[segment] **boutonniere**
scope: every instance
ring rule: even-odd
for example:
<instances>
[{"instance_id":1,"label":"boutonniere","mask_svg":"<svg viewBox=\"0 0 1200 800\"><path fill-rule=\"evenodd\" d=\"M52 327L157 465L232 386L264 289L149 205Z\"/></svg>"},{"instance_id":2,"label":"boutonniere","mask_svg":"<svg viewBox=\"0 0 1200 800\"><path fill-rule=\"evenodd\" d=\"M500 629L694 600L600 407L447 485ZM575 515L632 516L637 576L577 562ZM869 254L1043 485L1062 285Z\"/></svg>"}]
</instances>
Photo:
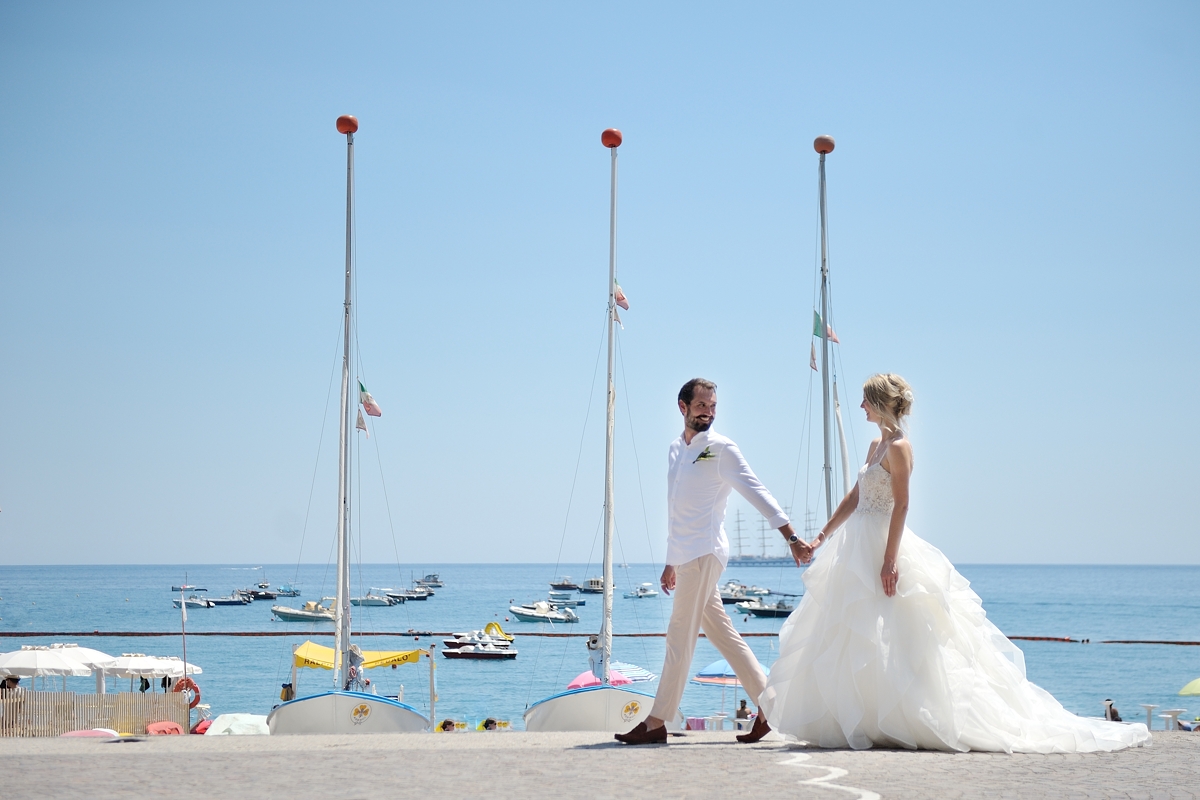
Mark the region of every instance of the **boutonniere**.
<instances>
[{"instance_id":1,"label":"boutonniere","mask_svg":"<svg viewBox=\"0 0 1200 800\"><path fill-rule=\"evenodd\" d=\"M712 459L716 457L711 451L710 447L706 447L696 458L692 463L694 464L702 460L707 460Z\"/></svg>"}]
</instances>

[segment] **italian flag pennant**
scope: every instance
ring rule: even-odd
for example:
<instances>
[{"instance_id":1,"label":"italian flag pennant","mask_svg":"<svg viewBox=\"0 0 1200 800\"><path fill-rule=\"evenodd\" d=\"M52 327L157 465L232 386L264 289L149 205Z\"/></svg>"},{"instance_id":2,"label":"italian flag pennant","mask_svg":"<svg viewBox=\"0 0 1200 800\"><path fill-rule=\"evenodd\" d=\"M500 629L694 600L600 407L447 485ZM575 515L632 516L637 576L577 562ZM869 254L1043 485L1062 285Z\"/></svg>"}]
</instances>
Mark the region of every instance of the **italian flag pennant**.
<instances>
[{"instance_id":1,"label":"italian flag pennant","mask_svg":"<svg viewBox=\"0 0 1200 800\"><path fill-rule=\"evenodd\" d=\"M620 307L625 310L629 310L630 307L625 295L620 285L614 282L614 302Z\"/></svg>"},{"instance_id":2,"label":"italian flag pennant","mask_svg":"<svg viewBox=\"0 0 1200 800\"><path fill-rule=\"evenodd\" d=\"M814 311L813 336L820 337L822 336L821 330L822 326L822 321L819 312ZM840 344L839 340L831 326L825 326L828 339L832 342Z\"/></svg>"},{"instance_id":3,"label":"italian flag pennant","mask_svg":"<svg viewBox=\"0 0 1200 800\"><path fill-rule=\"evenodd\" d=\"M376 417L381 417L382 413L381 409L368 391L366 390L361 381L359 381L360 395L360 401L364 409L368 415Z\"/></svg>"},{"instance_id":4,"label":"italian flag pennant","mask_svg":"<svg viewBox=\"0 0 1200 800\"><path fill-rule=\"evenodd\" d=\"M370 438L370 434L361 411L361 410L357 412L356 429L361 430L365 433L368 439Z\"/></svg>"}]
</instances>

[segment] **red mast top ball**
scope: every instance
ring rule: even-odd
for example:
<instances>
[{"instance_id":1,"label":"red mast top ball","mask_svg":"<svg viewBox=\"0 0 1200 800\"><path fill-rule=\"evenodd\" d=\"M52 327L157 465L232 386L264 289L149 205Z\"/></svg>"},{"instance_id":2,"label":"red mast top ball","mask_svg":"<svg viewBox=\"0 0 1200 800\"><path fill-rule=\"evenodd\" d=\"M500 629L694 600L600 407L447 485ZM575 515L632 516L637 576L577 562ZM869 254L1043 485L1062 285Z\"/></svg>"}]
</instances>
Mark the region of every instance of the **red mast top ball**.
<instances>
[{"instance_id":1,"label":"red mast top ball","mask_svg":"<svg viewBox=\"0 0 1200 800\"><path fill-rule=\"evenodd\" d=\"M623 138L619 129L611 128L603 131L601 137L602 144L606 147L611 148L617 148L622 144Z\"/></svg>"},{"instance_id":2,"label":"red mast top ball","mask_svg":"<svg viewBox=\"0 0 1200 800\"><path fill-rule=\"evenodd\" d=\"M338 132L342 134L351 134L357 131L359 126L357 118L352 115L342 115L337 120L336 124Z\"/></svg>"},{"instance_id":3,"label":"red mast top ball","mask_svg":"<svg viewBox=\"0 0 1200 800\"><path fill-rule=\"evenodd\" d=\"M828 154L834 150L835 144L833 137L826 135L819 135L814 141L814 148L820 155Z\"/></svg>"}]
</instances>

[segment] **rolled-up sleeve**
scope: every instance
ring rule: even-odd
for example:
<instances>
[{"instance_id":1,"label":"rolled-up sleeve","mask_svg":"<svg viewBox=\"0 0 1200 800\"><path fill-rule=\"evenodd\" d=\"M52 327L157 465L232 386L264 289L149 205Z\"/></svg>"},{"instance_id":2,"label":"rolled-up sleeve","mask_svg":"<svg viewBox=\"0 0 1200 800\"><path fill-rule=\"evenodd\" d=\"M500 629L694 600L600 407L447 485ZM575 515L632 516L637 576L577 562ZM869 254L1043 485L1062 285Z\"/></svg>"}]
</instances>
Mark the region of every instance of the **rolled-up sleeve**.
<instances>
[{"instance_id":1,"label":"rolled-up sleeve","mask_svg":"<svg viewBox=\"0 0 1200 800\"><path fill-rule=\"evenodd\" d=\"M729 442L721 451L718 467L721 477L726 481L757 510L766 518L769 526L773 529L777 529L789 523L789 519L775 499L756 476L735 444Z\"/></svg>"}]
</instances>

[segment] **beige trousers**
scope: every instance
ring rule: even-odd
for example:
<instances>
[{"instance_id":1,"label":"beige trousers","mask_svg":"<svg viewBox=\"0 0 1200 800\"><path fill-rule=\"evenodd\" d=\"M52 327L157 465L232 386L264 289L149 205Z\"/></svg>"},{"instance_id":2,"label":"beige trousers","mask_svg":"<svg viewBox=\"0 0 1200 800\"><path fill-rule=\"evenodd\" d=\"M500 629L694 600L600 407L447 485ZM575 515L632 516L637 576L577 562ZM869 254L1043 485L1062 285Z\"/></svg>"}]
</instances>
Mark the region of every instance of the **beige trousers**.
<instances>
[{"instance_id":1,"label":"beige trousers","mask_svg":"<svg viewBox=\"0 0 1200 800\"><path fill-rule=\"evenodd\" d=\"M756 658L734 627L721 602L717 583L723 569L717 556L709 554L676 567L675 599L666 637L666 653L659 686L651 713L654 718L670 721L675 718L689 674L699 631L703 631L734 670L748 696L756 703L766 684L766 677Z\"/></svg>"}]
</instances>

